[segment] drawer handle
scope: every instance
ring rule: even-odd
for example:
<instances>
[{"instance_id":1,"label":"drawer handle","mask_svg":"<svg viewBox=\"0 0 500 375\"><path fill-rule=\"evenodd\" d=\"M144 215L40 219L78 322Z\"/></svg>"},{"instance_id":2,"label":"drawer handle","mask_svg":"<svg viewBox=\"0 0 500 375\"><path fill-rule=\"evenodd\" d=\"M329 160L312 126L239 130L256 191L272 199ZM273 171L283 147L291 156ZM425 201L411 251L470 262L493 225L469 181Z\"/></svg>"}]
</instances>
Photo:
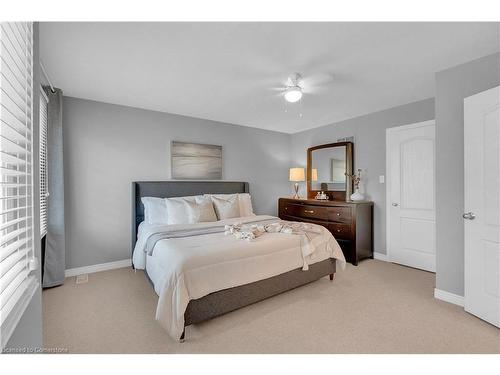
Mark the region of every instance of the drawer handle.
<instances>
[{"instance_id":1,"label":"drawer handle","mask_svg":"<svg viewBox=\"0 0 500 375\"><path fill-rule=\"evenodd\" d=\"M341 229L337 229L337 232L340 233L341 231Z\"/></svg>"},{"instance_id":2,"label":"drawer handle","mask_svg":"<svg viewBox=\"0 0 500 375\"><path fill-rule=\"evenodd\" d=\"M305 213L308 213L313 214L314 212L314 210L304 210Z\"/></svg>"},{"instance_id":3,"label":"drawer handle","mask_svg":"<svg viewBox=\"0 0 500 375\"><path fill-rule=\"evenodd\" d=\"M337 213L337 216L340 216L340 213Z\"/></svg>"}]
</instances>

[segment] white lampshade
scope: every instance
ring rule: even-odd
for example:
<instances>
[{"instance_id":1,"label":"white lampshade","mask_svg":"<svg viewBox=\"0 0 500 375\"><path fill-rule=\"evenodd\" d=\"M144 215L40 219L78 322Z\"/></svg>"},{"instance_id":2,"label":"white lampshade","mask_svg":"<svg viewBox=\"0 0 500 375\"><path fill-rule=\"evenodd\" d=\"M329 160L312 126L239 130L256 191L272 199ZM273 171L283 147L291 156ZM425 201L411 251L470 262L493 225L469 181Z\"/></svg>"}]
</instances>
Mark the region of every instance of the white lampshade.
<instances>
[{"instance_id":1,"label":"white lampshade","mask_svg":"<svg viewBox=\"0 0 500 375\"><path fill-rule=\"evenodd\" d=\"M313 167L312 171L311 180L314 181L318 181L318 176L317 169L314 169Z\"/></svg>"},{"instance_id":2,"label":"white lampshade","mask_svg":"<svg viewBox=\"0 0 500 375\"><path fill-rule=\"evenodd\" d=\"M304 168L290 168L289 175L289 180L293 182L296 182L305 181L305 172Z\"/></svg>"},{"instance_id":3,"label":"white lampshade","mask_svg":"<svg viewBox=\"0 0 500 375\"><path fill-rule=\"evenodd\" d=\"M285 92L284 96L286 101L293 103L298 101L301 99L302 95L302 89L297 86L293 86L288 88Z\"/></svg>"}]
</instances>

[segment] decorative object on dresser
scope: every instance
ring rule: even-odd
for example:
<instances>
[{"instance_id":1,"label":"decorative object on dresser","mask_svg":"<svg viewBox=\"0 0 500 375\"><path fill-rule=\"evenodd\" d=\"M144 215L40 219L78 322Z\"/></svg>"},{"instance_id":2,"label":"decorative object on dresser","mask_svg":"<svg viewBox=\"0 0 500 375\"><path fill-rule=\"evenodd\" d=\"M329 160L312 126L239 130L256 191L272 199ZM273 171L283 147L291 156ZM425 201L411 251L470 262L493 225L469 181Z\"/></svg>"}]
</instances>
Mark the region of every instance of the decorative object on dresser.
<instances>
[{"instance_id":1,"label":"decorative object on dresser","mask_svg":"<svg viewBox=\"0 0 500 375\"><path fill-rule=\"evenodd\" d=\"M361 181L361 175L362 169L358 169L356 174L351 175L347 174L345 175L353 181L355 191L350 197L352 201L360 201L364 200L364 196L359 190L359 185Z\"/></svg>"},{"instance_id":2,"label":"decorative object on dresser","mask_svg":"<svg viewBox=\"0 0 500 375\"><path fill-rule=\"evenodd\" d=\"M298 193L299 191L299 182L301 182L305 181L305 173L304 168L297 167L295 168L290 168L289 173L289 181L294 182L294 193L293 198L295 199L299 199L300 197Z\"/></svg>"},{"instance_id":3,"label":"decorative object on dresser","mask_svg":"<svg viewBox=\"0 0 500 375\"><path fill-rule=\"evenodd\" d=\"M373 202L349 202L330 200L322 201L311 199L298 200L287 198L280 198L278 203L279 209L279 217L284 220L309 222L321 225L329 229L343 250L346 260L354 265L358 265L358 261L365 258L373 258Z\"/></svg>"},{"instance_id":4,"label":"decorative object on dresser","mask_svg":"<svg viewBox=\"0 0 500 375\"><path fill-rule=\"evenodd\" d=\"M328 200L329 198L327 194L323 191L319 192L318 192L314 199L317 200Z\"/></svg>"},{"instance_id":5,"label":"decorative object on dresser","mask_svg":"<svg viewBox=\"0 0 500 375\"><path fill-rule=\"evenodd\" d=\"M345 201L349 200L352 192L352 181L345 176L353 174L353 152L354 146L352 142L338 142L311 147L307 151L307 199L313 199L317 196L321 196L322 190L329 200L338 200Z\"/></svg>"}]
</instances>

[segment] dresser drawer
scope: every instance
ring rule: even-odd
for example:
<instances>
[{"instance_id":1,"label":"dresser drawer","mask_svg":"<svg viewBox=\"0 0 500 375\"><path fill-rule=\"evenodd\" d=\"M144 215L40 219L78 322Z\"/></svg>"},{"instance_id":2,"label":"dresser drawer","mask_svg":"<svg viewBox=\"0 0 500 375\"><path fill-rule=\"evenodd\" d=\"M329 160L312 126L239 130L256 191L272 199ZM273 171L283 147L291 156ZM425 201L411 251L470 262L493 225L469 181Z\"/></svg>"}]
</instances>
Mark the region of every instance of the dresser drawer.
<instances>
[{"instance_id":1,"label":"dresser drawer","mask_svg":"<svg viewBox=\"0 0 500 375\"><path fill-rule=\"evenodd\" d=\"M328 207L300 204L287 203L284 208L286 215L292 216L300 218L310 218L320 220L325 220L325 221L329 220L329 214Z\"/></svg>"},{"instance_id":2,"label":"dresser drawer","mask_svg":"<svg viewBox=\"0 0 500 375\"><path fill-rule=\"evenodd\" d=\"M331 221L346 222L351 222L351 208L347 207L342 207L338 206L340 207L328 207L329 215L329 220Z\"/></svg>"},{"instance_id":3,"label":"dresser drawer","mask_svg":"<svg viewBox=\"0 0 500 375\"><path fill-rule=\"evenodd\" d=\"M351 228L350 224L345 224L330 223L327 227L331 232L334 236L336 238L346 239L350 239L351 237Z\"/></svg>"}]
</instances>

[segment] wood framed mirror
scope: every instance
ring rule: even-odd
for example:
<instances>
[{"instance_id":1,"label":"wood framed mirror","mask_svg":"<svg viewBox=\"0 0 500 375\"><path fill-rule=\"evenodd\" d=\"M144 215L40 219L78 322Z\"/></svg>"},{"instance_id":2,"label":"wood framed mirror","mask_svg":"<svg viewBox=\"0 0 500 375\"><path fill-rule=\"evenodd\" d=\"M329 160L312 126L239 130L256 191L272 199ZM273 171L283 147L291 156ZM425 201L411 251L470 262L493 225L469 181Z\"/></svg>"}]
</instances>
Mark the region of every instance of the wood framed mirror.
<instances>
[{"instance_id":1,"label":"wood framed mirror","mask_svg":"<svg viewBox=\"0 0 500 375\"><path fill-rule=\"evenodd\" d=\"M324 144L308 148L307 153L307 170L306 174L307 196L308 199L314 199L318 192L322 191L326 193L330 200L334 200L349 201L353 190L353 182L346 174L353 175L354 151L354 146L352 142L338 142L336 143Z\"/></svg>"}]
</instances>

